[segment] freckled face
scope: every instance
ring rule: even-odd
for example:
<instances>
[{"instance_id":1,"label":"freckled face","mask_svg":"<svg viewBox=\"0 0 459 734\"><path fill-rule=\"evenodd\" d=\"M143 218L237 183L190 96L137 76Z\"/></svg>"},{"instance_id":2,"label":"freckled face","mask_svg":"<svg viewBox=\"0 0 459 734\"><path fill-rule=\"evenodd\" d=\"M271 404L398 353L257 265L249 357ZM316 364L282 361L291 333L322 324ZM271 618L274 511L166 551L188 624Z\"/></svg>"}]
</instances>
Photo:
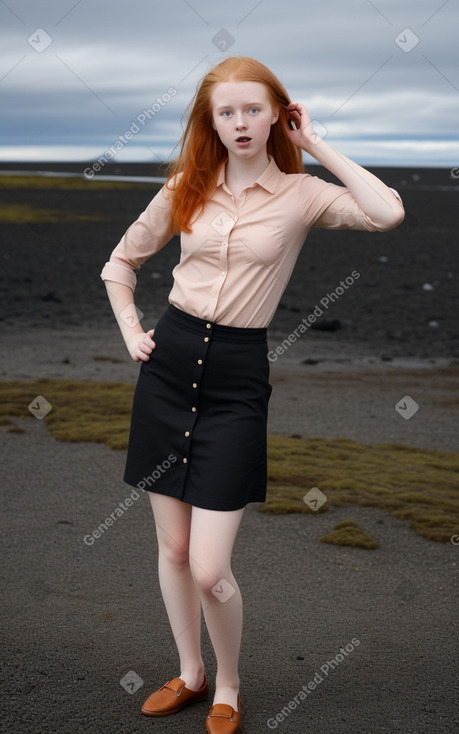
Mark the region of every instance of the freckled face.
<instances>
[{"instance_id":1,"label":"freckled face","mask_svg":"<svg viewBox=\"0 0 459 734\"><path fill-rule=\"evenodd\" d=\"M221 141L230 154L234 154L239 158L250 158L266 151L266 144L270 134L272 124L276 122L279 116L278 111L272 107L266 86L258 82L224 82L217 85L214 89L211 96L212 108L212 125L217 132Z\"/></svg>"}]
</instances>

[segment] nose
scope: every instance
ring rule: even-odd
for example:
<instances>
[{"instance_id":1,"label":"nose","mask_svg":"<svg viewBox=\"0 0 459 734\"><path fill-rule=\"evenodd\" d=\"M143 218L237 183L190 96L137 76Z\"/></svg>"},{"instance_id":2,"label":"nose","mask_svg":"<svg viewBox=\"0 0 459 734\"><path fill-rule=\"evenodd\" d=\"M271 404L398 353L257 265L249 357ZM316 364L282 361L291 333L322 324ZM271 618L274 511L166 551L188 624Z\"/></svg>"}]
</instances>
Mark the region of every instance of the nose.
<instances>
[{"instance_id":1,"label":"nose","mask_svg":"<svg viewBox=\"0 0 459 734\"><path fill-rule=\"evenodd\" d=\"M238 112L236 117L235 124L236 129L238 130L245 129L247 128L247 124L243 116L242 112Z\"/></svg>"}]
</instances>

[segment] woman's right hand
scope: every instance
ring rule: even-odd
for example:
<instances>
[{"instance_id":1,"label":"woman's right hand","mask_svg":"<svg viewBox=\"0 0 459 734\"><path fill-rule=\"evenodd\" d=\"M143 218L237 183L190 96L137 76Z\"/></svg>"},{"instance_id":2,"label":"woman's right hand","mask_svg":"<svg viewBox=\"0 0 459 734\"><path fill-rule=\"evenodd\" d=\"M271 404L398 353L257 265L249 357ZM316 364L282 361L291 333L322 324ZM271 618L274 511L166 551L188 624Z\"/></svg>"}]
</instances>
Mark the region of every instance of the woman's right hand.
<instances>
[{"instance_id":1,"label":"woman's right hand","mask_svg":"<svg viewBox=\"0 0 459 734\"><path fill-rule=\"evenodd\" d=\"M138 332L128 337L126 343L127 348L133 360L137 362L140 361L148 361L152 352L156 345L152 338L154 333L154 329L147 332Z\"/></svg>"}]
</instances>

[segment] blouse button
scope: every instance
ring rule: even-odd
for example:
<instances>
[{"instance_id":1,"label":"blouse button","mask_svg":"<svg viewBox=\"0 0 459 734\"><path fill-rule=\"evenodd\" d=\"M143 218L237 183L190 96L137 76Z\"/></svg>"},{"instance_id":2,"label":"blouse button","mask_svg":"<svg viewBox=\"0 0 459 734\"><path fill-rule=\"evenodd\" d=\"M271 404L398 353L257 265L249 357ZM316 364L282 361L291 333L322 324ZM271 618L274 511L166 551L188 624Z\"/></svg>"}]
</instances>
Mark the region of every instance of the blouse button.
<instances>
[{"instance_id":1,"label":"blouse button","mask_svg":"<svg viewBox=\"0 0 459 734\"><path fill-rule=\"evenodd\" d=\"M207 329L210 329L211 328L211 324L209 323L207 323L206 326Z\"/></svg>"},{"instance_id":2,"label":"blouse button","mask_svg":"<svg viewBox=\"0 0 459 734\"><path fill-rule=\"evenodd\" d=\"M190 432L188 431L186 431L184 435L186 436L184 437L188 437L190 436Z\"/></svg>"},{"instance_id":3,"label":"blouse button","mask_svg":"<svg viewBox=\"0 0 459 734\"><path fill-rule=\"evenodd\" d=\"M183 458L183 460L182 460L184 464L186 464L188 460L186 459L188 458Z\"/></svg>"},{"instance_id":4,"label":"blouse button","mask_svg":"<svg viewBox=\"0 0 459 734\"><path fill-rule=\"evenodd\" d=\"M195 381L192 386L194 387L192 388L197 388L197 384Z\"/></svg>"},{"instance_id":5,"label":"blouse button","mask_svg":"<svg viewBox=\"0 0 459 734\"><path fill-rule=\"evenodd\" d=\"M205 342L209 342L209 337L205 337L204 340Z\"/></svg>"},{"instance_id":6,"label":"blouse button","mask_svg":"<svg viewBox=\"0 0 459 734\"><path fill-rule=\"evenodd\" d=\"M198 359L197 362L200 366L201 365L203 364L203 360L202 359Z\"/></svg>"},{"instance_id":7,"label":"blouse button","mask_svg":"<svg viewBox=\"0 0 459 734\"><path fill-rule=\"evenodd\" d=\"M192 412L196 412L197 410L198 409L194 406L191 408Z\"/></svg>"}]
</instances>

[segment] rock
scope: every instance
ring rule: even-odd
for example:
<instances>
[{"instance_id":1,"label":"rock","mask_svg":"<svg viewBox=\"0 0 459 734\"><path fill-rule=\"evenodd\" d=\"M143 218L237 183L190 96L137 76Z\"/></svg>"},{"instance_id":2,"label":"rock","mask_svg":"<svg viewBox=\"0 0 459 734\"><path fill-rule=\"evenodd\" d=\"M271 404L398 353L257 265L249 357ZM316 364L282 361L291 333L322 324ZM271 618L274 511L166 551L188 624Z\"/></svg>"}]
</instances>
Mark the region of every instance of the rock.
<instances>
[{"instance_id":1,"label":"rock","mask_svg":"<svg viewBox=\"0 0 459 734\"><path fill-rule=\"evenodd\" d=\"M57 303L62 303L61 299L60 299L56 296L54 292L48 292L45 296L41 296L41 300L46 302L50 302L51 301Z\"/></svg>"},{"instance_id":2,"label":"rock","mask_svg":"<svg viewBox=\"0 0 459 734\"><path fill-rule=\"evenodd\" d=\"M311 325L311 330L332 331L332 332L342 328L341 322L337 319L330 320L323 320L318 322Z\"/></svg>"}]
</instances>

